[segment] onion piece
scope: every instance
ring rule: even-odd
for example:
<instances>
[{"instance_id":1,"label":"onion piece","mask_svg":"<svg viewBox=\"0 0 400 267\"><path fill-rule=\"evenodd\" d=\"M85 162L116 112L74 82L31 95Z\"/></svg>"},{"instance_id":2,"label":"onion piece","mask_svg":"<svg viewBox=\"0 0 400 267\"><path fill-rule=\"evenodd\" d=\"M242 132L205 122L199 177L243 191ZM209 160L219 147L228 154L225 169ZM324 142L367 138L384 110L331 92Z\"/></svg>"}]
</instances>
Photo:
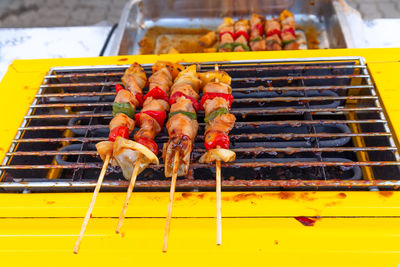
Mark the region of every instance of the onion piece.
<instances>
[{"instance_id":1,"label":"onion piece","mask_svg":"<svg viewBox=\"0 0 400 267\"><path fill-rule=\"evenodd\" d=\"M208 163L219 160L225 162L231 162L235 160L236 158L236 153L228 149L216 148L218 149L212 149L203 154L199 160L200 163Z\"/></svg>"}]
</instances>

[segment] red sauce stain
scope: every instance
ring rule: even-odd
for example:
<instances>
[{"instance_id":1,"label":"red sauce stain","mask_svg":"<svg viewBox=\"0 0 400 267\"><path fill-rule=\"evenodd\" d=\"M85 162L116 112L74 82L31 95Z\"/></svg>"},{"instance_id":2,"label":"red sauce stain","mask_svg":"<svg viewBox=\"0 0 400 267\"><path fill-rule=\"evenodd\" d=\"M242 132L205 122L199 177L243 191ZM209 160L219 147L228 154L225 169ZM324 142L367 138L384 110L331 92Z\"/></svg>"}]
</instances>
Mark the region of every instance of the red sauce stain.
<instances>
[{"instance_id":1,"label":"red sauce stain","mask_svg":"<svg viewBox=\"0 0 400 267\"><path fill-rule=\"evenodd\" d=\"M192 196L192 193L186 192L184 192L181 194L184 199L186 199Z\"/></svg>"},{"instance_id":2,"label":"red sauce stain","mask_svg":"<svg viewBox=\"0 0 400 267\"><path fill-rule=\"evenodd\" d=\"M204 199L205 195L204 193L203 193L196 196L200 199Z\"/></svg>"},{"instance_id":3,"label":"red sauce stain","mask_svg":"<svg viewBox=\"0 0 400 267\"><path fill-rule=\"evenodd\" d=\"M295 193L291 192L285 192L283 191L279 193L279 198L282 199L291 199L295 197Z\"/></svg>"},{"instance_id":4,"label":"red sauce stain","mask_svg":"<svg viewBox=\"0 0 400 267\"><path fill-rule=\"evenodd\" d=\"M379 191L379 194L384 197L391 197L392 196L394 192L392 191Z\"/></svg>"},{"instance_id":5,"label":"red sauce stain","mask_svg":"<svg viewBox=\"0 0 400 267\"><path fill-rule=\"evenodd\" d=\"M90 215L90 218L92 218L92 212Z\"/></svg>"},{"instance_id":6,"label":"red sauce stain","mask_svg":"<svg viewBox=\"0 0 400 267\"><path fill-rule=\"evenodd\" d=\"M317 198L310 196L311 195L307 192L302 193L300 194L300 198L304 200L311 201L315 200Z\"/></svg>"},{"instance_id":7,"label":"red sauce stain","mask_svg":"<svg viewBox=\"0 0 400 267\"><path fill-rule=\"evenodd\" d=\"M341 192L343 193L339 193L338 192L337 197L341 199L345 199L347 197L346 193Z\"/></svg>"},{"instance_id":8,"label":"red sauce stain","mask_svg":"<svg viewBox=\"0 0 400 267\"><path fill-rule=\"evenodd\" d=\"M233 200L236 202L243 200L246 200L252 198L256 198L257 196L257 194L255 193L243 193L233 196Z\"/></svg>"},{"instance_id":9,"label":"red sauce stain","mask_svg":"<svg viewBox=\"0 0 400 267\"><path fill-rule=\"evenodd\" d=\"M338 204L336 201L331 202L325 204L326 207L330 207L334 206Z\"/></svg>"},{"instance_id":10,"label":"red sauce stain","mask_svg":"<svg viewBox=\"0 0 400 267\"><path fill-rule=\"evenodd\" d=\"M178 197L174 200L178 201L182 201L184 199L182 197Z\"/></svg>"},{"instance_id":11,"label":"red sauce stain","mask_svg":"<svg viewBox=\"0 0 400 267\"><path fill-rule=\"evenodd\" d=\"M24 89L27 90L29 89L29 86L24 86Z\"/></svg>"},{"instance_id":12,"label":"red sauce stain","mask_svg":"<svg viewBox=\"0 0 400 267\"><path fill-rule=\"evenodd\" d=\"M277 245L279 244L278 240L274 240L274 244Z\"/></svg>"},{"instance_id":13,"label":"red sauce stain","mask_svg":"<svg viewBox=\"0 0 400 267\"><path fill-rule=\"evenodd\" d=\"M123 239L125 237L125 233L123 232L121 232L120 235Z\"/></svg>"},{"instance_id":14,"label":"red sauce stain","mask_svg":"<svg viewBox=\"0 0 400 267\"><path fill-rule=\"evenodd\" d=\"M294 219L295 219L305 226L314 226L314 225L316 221L310 218L301 216L299 217L294 217Z\"/></svg>"},{"instance_id":15,"label":"red sauce stain","mask_svg":"<svg viewBox=\"0 0 400 267\"><path fill-rule=\"evenodd\" d=\"M129 59L127 58L120 58L122 59L118 59L118 61L127 61Z\"/></svg>"},{"instance_id":16,"label":"red sauce stain","mask_svg":"<svg viewBox=\"0 0 400 267\"><path fill-rule=\"evenodd\" d=\"M56 203L54 202L56 201L47 201L47 204L51 205Z\"/></svg>"},{"instance_id":17,"label":"red sauce stain","mask_svg":"<svg viewBox=\"0 0 400 267\"><path fill-rule=\"evenodd\" d=\"M222 197L221 200L226 201L230 201L231 200L230 197L226 196L227 197Z\"/></svg>"},{"instance_id":18,"label":"red sauce stain","mask_svg":"<svg viewBox=\"0 0 400 267\"><path fill-rule=\"evenodd\" d=\"M4 151L4 148L0 147L0 151Z\"/></svg>"}]
</instances>

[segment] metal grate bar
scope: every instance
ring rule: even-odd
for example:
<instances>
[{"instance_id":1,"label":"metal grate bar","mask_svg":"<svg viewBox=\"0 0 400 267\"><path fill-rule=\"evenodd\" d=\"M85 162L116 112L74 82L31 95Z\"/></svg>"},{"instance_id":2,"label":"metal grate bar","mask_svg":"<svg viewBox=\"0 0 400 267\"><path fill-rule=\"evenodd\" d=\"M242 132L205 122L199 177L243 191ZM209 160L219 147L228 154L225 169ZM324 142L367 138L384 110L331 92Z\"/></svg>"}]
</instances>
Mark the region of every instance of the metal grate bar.
<instances>
[{"instance_id":1,"label":"metal grate bar","mask_svg":"<svg viewBox=\"0 0 400 267\"><path fill-rule=\"evenodd\" d=\"M230 136L232 150L238 154L235 162L222 164L223 186L232 190L252 190L256 187L292 187L296 188L318 186L354 188L373 185L388 186L400 183L400 163L396 146L366 66L360 57L332 58L196 63L199 71L211 71L216 63L232 77L232 91L235 98L231 112L238 117ZM91 187L100 170L102 163L95 149L96 142L107 140L108 123L112 116L110 111L115 93L113 86L121 83L121 77L128 65L110 66L60 67L51 70L39 90L1 166L0 188L26 188L26 184L34 184L34 188L50 185L68 190L81 187ZM204 134L203 112L199 112L199 134L194 145L189 176L178 179L178 187L194 190L203 187L214 186L214 169L209 165L196 162L205 150L203 144ZM163 176L163 164L156 166L152 165L138 177L137 187L146 190L165 190L170 182ZM126 181L121 181L122 175L119 167L110 167L105 183L110 189L127 187ZM155 140L160 147L169 139L164 130ZM369 168L377 180L363 181L365 168ZM149 76L152 65L144 64L144 69ZM365 142L361 145L355 144L354 140L362 138ZM364 159L357 158L360 152L369 156ZM353 119L346 114L358 114ZM387 184L381 181L387 179Z\"/></svg>"},{"instance_id":2,"label":"metal grate bar","mask_svg":"<svg viewBox=\"0 0 400 267\"><path fill-rule=\"evenodd\" d=\"M327 161L318 162L320 161L296 162L273 162L267 161L265 162L243 162L225 163L221 163L221 167L228 168L250 168L271 167L269 168L278 167L316 167L341 166L345 167L360 166L400 166L400 162L396 161L377 161L355 162ZM0 170L27 169L89 169L94 168L98 169L102 167L103 163L78 163L80 164L56 165L51 164L45 165L18 165L0 166ZM190 167L193 168L208 168L209 164L192 163ZM151 165L147 168L152 169L160 169L164 168L164 163L159 165Z\"/></svg>"},{"instance_id":3,"label":"metal grate bar","mask_svg":"<svg viewBox=\"0 0 400 267\"><path fill-rule=\"evenodd\" d=\"M286 134L250 134L252 135L245 134L233 134L229 137L234 140L239 139L250 139L248 140L257 139L279 138L281 139L288 140L298 138L310 138L314 137L325 138L351 137L359 136L366 137L384 137L391 136L391 133L381 132L376 132L372 133L328 133L306 134L292 134L294 133ZM48 143L69 142L96 142L105 141L109 138L95 137L88 138L74 137L70 138L43 138L21 139L15 139L11 142L16 143L31 143L44 142ZM195 139L199 141L204 140L204 135L198 135ZM156 139L165 141L169 138L166 136L160 136Z\"/></svg>"}]
</instances>

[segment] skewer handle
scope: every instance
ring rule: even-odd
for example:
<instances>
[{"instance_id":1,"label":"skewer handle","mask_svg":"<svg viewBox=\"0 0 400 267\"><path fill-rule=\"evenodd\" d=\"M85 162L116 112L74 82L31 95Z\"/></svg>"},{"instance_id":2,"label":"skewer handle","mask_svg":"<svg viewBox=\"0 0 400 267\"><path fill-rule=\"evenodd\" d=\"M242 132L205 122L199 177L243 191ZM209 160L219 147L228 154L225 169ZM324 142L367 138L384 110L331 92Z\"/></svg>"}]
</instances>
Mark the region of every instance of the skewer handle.
<instances>
[{"instance_id":1,"label":"skewer handle","mask_svg":"<svg viewBox=\"0 0 400 267\"><path fill-rule=\"evenodd\" d=\"M174 164L172 178L170 192L168 208L165 229L164 234L163 247L162 251L167 253L169 235L170 227L170 223L172 214L173 202L176 184L178 170L179 164L179 152L176 152L174 160Z\"/></svg>"},{"instance_id":2,"label":"skewer handle","mask_svg":"<svg viewBox=\"0 0 400 267\"><path fill-rule=\"evenodd\" d=\"M136 180L140 167L142 155L140 152L139 155L135 164L133 172L130 180L130 184L129 184L125 200L118 222L117 228L116 229L116 233L119 234L122 227L122 226L126 213L132 193Z\"/></svg>"},{"instance_id":3,"label":"skewer handle","mask_svg":"<svg viewBox=\"0 0 400 267\"><path fill-rule=\"evenodd\" d=\"M82 240L88 223L91 216L92 211L94 207L95 202L99 192L106 172L111 156L112 155L107 155L105 160L100 174L97 183L88 209L86 215L82 224L80 233L74 247L73 252L75 254L77 254L79 250L80 246Z\"/></svg>"},{"instance_id":4,"label":"skewer handle","mask_svg":"<svg viewBox=\"0 0 400 267\"><path fill-rule=\"evenodd\" d=\"M220 160L217 160L216 163L216 198L217 218L217 222L216 220L217 226L217 231L216 244L221 246L222 242L222 225L221 206L221 164Z\"/></svg>"}]
</instances>

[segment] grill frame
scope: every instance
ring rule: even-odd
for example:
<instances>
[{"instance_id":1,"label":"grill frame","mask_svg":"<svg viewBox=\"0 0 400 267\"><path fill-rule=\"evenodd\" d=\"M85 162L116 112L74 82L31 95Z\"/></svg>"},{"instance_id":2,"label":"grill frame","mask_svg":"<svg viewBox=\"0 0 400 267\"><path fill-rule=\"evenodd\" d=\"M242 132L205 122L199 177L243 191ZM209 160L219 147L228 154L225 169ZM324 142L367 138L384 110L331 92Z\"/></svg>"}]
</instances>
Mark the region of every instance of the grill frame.
<instances>
[{"instance_id":1,"label":"grill frame","mask_svg":"<svg viewBox=\"0 0 400 267\"><path fill-rule=\"evenodd\" d=\"M393 187L399 186L400 181L396 180L378 180L369 181L354 181L332 180L327 181L317 180L283 180L279 181L265 180L253 180L247 183L242 181L223 181L223 186L228 190L237 186L254 186L254 190L258 187L269 187L264 190L270 190L283 187L288 189L292 188L301 189L309 189L313 187L321 188L330 187L330 190L337 188L350 187L354 189L358 187L362 188L368 186ZM363 58L359 57L334 57L330 58L287 59L279 60L254 60L219 62L203 62L200 64L211 66L218 63L224 71L223 65L235 64L280 63L284 64L289 63L310 63L332 61L358 61L361 65L357 67L362 71L359 75L348 75L342 78L366 78L367 84L361 88L370 88L372 93L371 100L375 100L376 105L380 111L383 111ZM81 70L88 69L92 70L113 69L124 69L129 65L109 66L57 67L51 68L45 77L44 84L40 87L30 108L10 148L9 152L6 156L0 169L3 171L8 169L5 165L12 155L10 154L19 142L14 142L23 135L22 134L30 119L35 118L31 116L35 109L40 107L37 103L41 97L43 90L52 86L47 86L48 79L57 78L56 75L52 75L53 71L60 71ZM0 189L10 189L17 190L41 188L50 189L50 190L55 188L68 191L74 188L82 188L89 189L96 184L93 182L66 182L59 180L57 181L33 182L0 182ZM144 181L138 181L136 187L140 189L145 186L150 187L158 187L165 188L169 186L169 180L156 182L152 186ZM112 189L119 188L124 188L128 185L126 181L105 181L103 187ZM380 120L359 120L356 122L374 123L378 121L383 123L386 132L381 134L392 133L386 120L383 113L379 112L380 116ZM216 184L212 180L192 182L195 187L212 187ZM367 163L364 165L400 165L398 161L398 154L395 152L396 162L387 162ZM397 149L393 137L389 138L391 149ZM185 187L185 182L177 180L177 187ZM268 91L278 91L283 89L283 86L278 88L268 88ZM289 87L294 91L302 91L302 88ZM352 86L346 86L340 89L352 89ZM148 67L153 64L142 64L143 67ZM315 90L315 88L303 88L305 90ZM352 165L342 162L343 166ZM303 163L295 163L300 167ZM237 90L242 88L234 88L233 91ZM314 121L313 124L318 124L318 121ZM222 164L223 167L230 164ZM355 163L353 165L363 165ZM110 82L108 85L115 84ZM327 77L334 78L338 76ZM324 86L318 86L319 89ZM81 114L76 117L82 117ZM266 122L272 124L275 122ZM271 164L272 167L277 164ZM339 122L343 123L343 119ZM354 86L358 88L361 86Z\"/></svg>"}]
</instances>

